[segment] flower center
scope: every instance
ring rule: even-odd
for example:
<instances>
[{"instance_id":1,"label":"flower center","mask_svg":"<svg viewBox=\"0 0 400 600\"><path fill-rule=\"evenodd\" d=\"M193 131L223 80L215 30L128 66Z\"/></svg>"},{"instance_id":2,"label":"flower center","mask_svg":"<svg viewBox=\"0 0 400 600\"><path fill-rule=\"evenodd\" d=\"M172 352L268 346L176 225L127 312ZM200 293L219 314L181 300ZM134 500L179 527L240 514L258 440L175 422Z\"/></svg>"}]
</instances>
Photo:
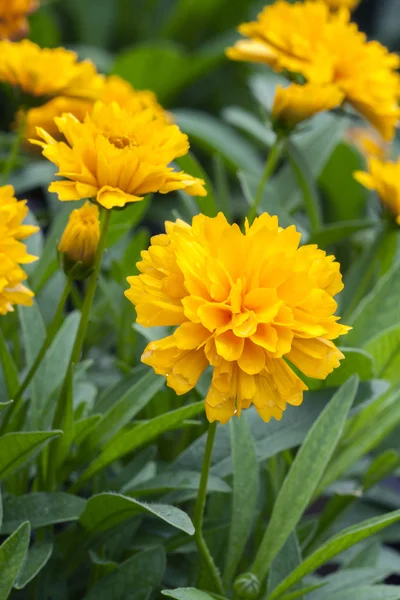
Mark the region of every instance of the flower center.
<instances>
[{"instance_id":1,"label":"flower center","mask_svg":"<svg viewBox=\"0 0 400 600\"><path fill-rule=\"evenodd\" d=\"M126 147L137 147L139 144L137 140L132 138L127 135L121 135L117 136L111 135L108 138L109 142L115 147L119 149L123 149Z\"/></svg>"}]
</instances>

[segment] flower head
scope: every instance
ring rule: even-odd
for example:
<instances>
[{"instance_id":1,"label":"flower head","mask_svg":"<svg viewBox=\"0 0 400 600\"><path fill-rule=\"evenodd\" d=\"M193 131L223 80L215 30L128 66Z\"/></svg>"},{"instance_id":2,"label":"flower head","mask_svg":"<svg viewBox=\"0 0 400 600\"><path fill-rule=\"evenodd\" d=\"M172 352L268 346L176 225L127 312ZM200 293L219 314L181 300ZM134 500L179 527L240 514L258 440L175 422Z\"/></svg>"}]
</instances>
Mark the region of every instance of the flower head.
<instances>
[{"instance_id":1,"label":"flower head","mask_svg":"<svg viewBox=\"0 0 400 600\"><path fill-rule=\"evenodd\" d=\"M278 0L275 4L266 7L258 16L257 21L243 24L238 29L247 38L239 41L226 52L231 59L265 63L269 65L276 71L303 75L308 82L313 83L336 85L346 100L380 131L385 139L391 139L400 116L398 104L400 77L397 70L400 64L399 56L388 53L386 48L376 41L367 41L365 35L358 30L355 24L350 22L350 12L344 8L333 14L323 0L299 2L292 4L284 0Z\"/></svg>"},{"instance_id":2,"label":"flower head","mask_svg":"<svg viewBox=\"0 0 400 600\"><path fill-rule=\"evenodd\" d=\"M91 267L94 263L97 248L100 236L99 210L97 206L88 201L80 208L72 211L69 220L61 238L58 248L60 252L65 254L70 262L81 262L86 267Z\"/></svg>"},{"instance_id":3,"label":"flower head","mask_svg":"<svg viewBox=\"0 0 400 600\"><path fill-rule=\"evenodd\" d=\"M0 41L0 81L20 88L25 94L40 97L66 96L76 98L95 100L101 94L104 83L101 75L97 74L95 67L91 61L78 61L78 57L74 52L61 48L49 49L41 47L26 39L19 42L11 42L7 40Z\"/></svg>"},{"instance_id":4,"label":"flower head","mask_svg":"<svg viewBox=\"0 0 400 600\"><path fill-rule=\"evenodd\" d=\"M35 0L0 0L0 39L13 39L25 35L28 30L28 25L26 17L37 8L38 4Z\"/></svg>"},{"instance_id":5,"label":"flower head","mask_svg":"<svg viewBox=\"0 0 400 600\"><path fill-rule=\"evenodd\" d=\"M331 341L349 330L339 323L335 313L337 305L333 298L343 287L338 263L315 245L299 247L300 235L293 226L283 229L279 227L277 218L265 213L242 233L237 225L230 225L221 213L213 219L200 215L193 218L192 226L180 221L166 224L166 233L152 238L150 248L142 254L142 261L137 265L142 274L128 278L130 287L124 294L136 306L137 320L143 326L178 326L172 335L149 344L143 353L142 361L167 378L167 384L179 394L185 393L194 387L207 364L213 366L213 380L206 399L206 413L210 421L218 420L224 423L234 414L238 414L253 403L265 422L274 417L279 420L287 404L297 405L302 402L303 392L307 387L291 368L290 362L309 377L324 379L338 364L343 355Z\"/></svg>"},{"instance_id":6,"label":"flower head","mask_svg":"<svg viewBox=\"0 0 400 600\"><path fill-rule=\"evenodd\" d=\"M145 195L153 192L166 193L174 190L183 189L191 195L205 195L204 182L183 172L178 172L168 166L174 159L187 153L189 148L188 137L175 125L169 124L164 117L155 115L151 108L135 114L121 108L117 103L105 104L98 102L81 123L71 113L55 119L58 128L65 138L67 143L57 141L43 129L38 128L38 136L45 141L30 140L35 144L42 146L43 155L58 166L60 176L65 177L70 181L58 181L51 184L49 190L57 193L60 200L78 200L84 198L93 198L102 206L108 209L124 206L128 203L142 200Z\"/></svg>"},{"instance_id":7,"label":"flower head","mask_svg":"<svg viewBox=\"0 0 400 600\"><path fill-rule=\"evenodd\" d=\"M311 117L318 113L338 107L341 103L343 99L343 94L336 86L332 85L310 84L301 85L292 84L285 88L279 85L277 87L272 112L273 117L285 126L291 128L295 127L298 123Z\"/></svg>"},{"instance_id":8,"label":"flower head","mask_svg":"<svg viewBox=\"0 0 400 600\"><path fill-rule=\"evenodd\" d=\"M13 310L13 305L17 304L28 305L32 304L33 293L22 284L27 277L20 265L29 263L37 259L29 254L25 245L22 241L37 231L38 227L24 224L22 223L28 212L26 201L18 201L14 196L14 191L11 185L0 187L0 314L4 315L8 312Z\"/></svg>"},{"instance_id":9,"label":"flower head","mask_svg":"<svg viewBox=\"0 0 400 600\"><path fill-rule=\"evenodd\" d=\"M396 218L396 222L400 225L400 158L397 162L385 161L375 158L370 158L368 162L368 172L357 171L353 174L357 181L370 190L375 190L382 202Z\"/></svg>"}]
</instances>

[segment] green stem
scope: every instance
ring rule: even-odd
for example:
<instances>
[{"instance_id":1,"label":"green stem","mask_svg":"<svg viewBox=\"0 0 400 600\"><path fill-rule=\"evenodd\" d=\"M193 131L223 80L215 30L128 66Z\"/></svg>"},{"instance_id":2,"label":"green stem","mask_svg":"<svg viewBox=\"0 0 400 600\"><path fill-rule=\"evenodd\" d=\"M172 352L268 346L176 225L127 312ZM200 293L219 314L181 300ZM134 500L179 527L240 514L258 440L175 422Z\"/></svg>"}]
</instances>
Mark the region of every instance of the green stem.
<instances>
[{"instance_id":1,"label":"green stem","mask_svg":"<svg viewBox=\"0 0 400 600\"><path fill-rule=\"evenodd\" d=\"M1 174L0 180L0 184L3 185L7 182L8 176L15 166L22 143L25 134L26 114L24 110L22 110L21 115L21 119L8 156L7 160L4 165L3 170Z\"/></svg>"},{"instance_id":2,"label":"green stem","mask_svg":"<svg viewBox=\"0 0 400 600\"><path fill-rule=\"evenodd\" d=\"M77 334L71 355L70 365L75 364L79 361L86 333L96 288L98 277L100 270L102 258L104 252L107 233L111 215L111 210L105 210L101 233L95 259L94 268L89 280L83 305L81 318Z\"/></svg>"},{"instance_id":3,"label":"green stem","mask_svg":"<svg viewBox=\"0 0 400 600\"><path fill-rule=\"evenodd\" d=\"M282 153L283 145L283 141L281 137L277 136L276 140L269 153L266 161L264 170L255 195L254 197L253 204L250 209L247 217L250 225L257 215L259 207L265 187L269 179L274 172Z\"/></svg>"},{"instance_id":4,"label":"green stem","mask_svg":"<svg viewBox=\"0 0 400 600\"><path fill-rule=\"evenodd\" d=\"M71 287L71 280L67 279L64 289L59 300L55 314L51 323L48 329L46 337L34 361L13 399L14 401L12 405L7 419L3 425L5 432L13 431L17 425L19 414L23 404L23 394L31 382L39 367L59 328L62 318L65 306Z\"/></svg>"},{"instance_id":5,"label":"green stem","mask_svg":"<svg viewBox=\"0 0 400 600\"><path fill-rule=\"evenodd\" d=\"M207 491L207 485L216 430L217 424L216 421L209 426L204 456L199 487L196 502L193 521L195 529L195 533L194 537L198 550L205 565L214 583L216 589L219 594L224 595L224 589L220 575L205 541L202 530L203 524L203 520Z\"/></svg>"}]
</instances>

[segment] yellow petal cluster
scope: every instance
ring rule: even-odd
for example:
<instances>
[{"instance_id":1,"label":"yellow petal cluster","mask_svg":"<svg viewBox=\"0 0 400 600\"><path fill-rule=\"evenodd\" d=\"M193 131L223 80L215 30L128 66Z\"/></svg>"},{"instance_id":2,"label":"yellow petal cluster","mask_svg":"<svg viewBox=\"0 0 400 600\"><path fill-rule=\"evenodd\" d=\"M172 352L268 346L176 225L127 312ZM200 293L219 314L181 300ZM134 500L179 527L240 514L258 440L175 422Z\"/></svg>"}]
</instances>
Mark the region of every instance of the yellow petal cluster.
<instances>
[{"instance_id":1,"label":"yellow petal cluster","mask_svg":"<svg viewBox=\"0 0 400 600\"><path fill-rule=\"evenodd\" d=\"M67 224L60 241L58 249L61 253L65 253L70 261L82 262L84 266L89 266L93 265L100 236L100 231L99 210L97 206L88 201L80 208L72 211Z\"/></svg>"},{"instance_id":2,"label":"yellow petal cluster","mask_svg":"<svg viewBox=\"0 0 400 600\"><path fill-rule=\"evenodd\" d=\"M390 210L396 218L396 222L400 225L400 159L395 162L388 161L386 162L377 158L370 158L368 161L368 172L357 171L353 174L357 181L370 190L375 190L383 204Z\"/></svg>"},{"instance_id":3,"label":"yellow petal cluster","mask_svg":"<svg viewBox=\"0 0 400 600\"><path fill-rule=\"evenodd\" d=\"M32 108L27 111L25 117L25 136L27 139L36 137L36 128L40 127L55 137L61 136L54 121L55 117L60 117L64 113L72 113L79 121L83 121L87 113L91 111L93 105L92 101L60 96L53 99L41 106ZM148 90L135 90L129 83L118 76L113 75L105 78L103 90L98 99L105 103L117 102L121 107L130 112L136 113L146 109L152 109L156 115L168 117L163 108L158 102L154 93Z\"/></svg>"},{"instance_id":4,"label":"yellow petal cluster","mask_svg":"<svg viewBox=\"0 0 400 600\"><path fill-rule=\"evenodd\" d=\"M142 361L167 378L167 384L179 394L184 394L193 388L208 364L213 368L212 383L205 401L207 418L224 423L253 403L264 420L280 419L287 404L299 405L307 387L294 371L291 364L309 377L323 379L338 366L343 356L332 341L349 330L339 323L335 313L337 305L333 297L343 288L338 262L314 245L299 247L300 235L293 226L283 229L279 227L277 217L264 213L242 232L238 226L229 224L221 212L215 219L199 215L194 217L191 226L181 221L166 223L166 233L153 237L148 251L142 252L142 261L138 263L140 275L127 278L130 288L124 293L136 308L138 322L143 326L178 326L172 335L150 343L143 353Z\"/></svg>"},{"instance_id":5,"label":"yellow petal cluster","mask_svg":"<svg viewBox=\"0 0 400 600\"><path fill-rule=\"evenodd\" d=\"M0 187L0 314L3 315L12 310L15 303L28 306L32 304L33 293L21 283L28 278L20 265L29 263L37 259L33 256L28 254L26 246L22 241L37 231L38 227L22 224L28 212L26 201L18 201L14 196L14 188L10 185Z\"/></svg>"},{"instance_id":6,"label":"yellow petal cluster","mask_svg":"<svg viewBox=\"0 0 400 600\"><path fill-rule=\"evenodd\" d=\"M181 132L177 126L168 123L164 116L157 116L151 108L134 114L120 107L117 103L105 104L98 102L82 123L69 113L55 119L58 129L66 139L66 143L57 141L43 129L38 128L38 136L45 141L30 140L35 144L42 146L44 156L57 165L59 169L58 175L69 180L53 182L48 189L58 194L60 200L78 200L84 198L93 198L100 205L107 209L124 206L128 203L142 200L145 195L154 192L165 193L181 189L192 195L205 195L204 182L185 173L176 171L168 165L176 158L185 155L189 149L188 137Z\"/></svg>"},{"instance_id":7,"label":"yellow petal cluster","mask_svg":"<svg viewBox=\"0 0 400 600\"><path fill-rule=\"evenodd\" d=\"M27 15L34 11L37 8L38 4L35 0L0 0L0 39L12 39L24 36L27 33L28 29Z\"/></svg>"},{"instance_id":8,"label":"yellow petal cluster","mask_svg":"<svg viewBox=\"0 0 400 600\"><path fill-rule=\"evenodd\" d=\"M66 96L75 98L95 100L101 94L104 84L103 77L97 73L94 65L90 60L80 61L74 52L61 48L50 49L41 47L26 39L19 42L11 42L7 40L0 41L0 81L20 88L25 94L40 97Z\"/></svg>"},{"instance_id":9,"label":"yellow petal cluster","mask_svg":"<svg viewBox=\"0 0 400 600\"><path fill-rule=\"evenodd\" d=\"M285 88L279 85L277 87L272 112L272 116L286 126L290 128L294 127L299 123L313 116L318 113L338 107L341 103L343 99L343 94L335 85L324 85L308 83L303 85L292 84Z\"/></svg>"},{"instance_id":10,"label":"yellow petal cluster","mask_svg":"<svg viewBox=\"0 0 400 600\"><path fill-rule=\"evenodd\" d=\"M327 4L321 0L291 3L284 0L278 0L275 4L266 7L258 16L257 21L243 24L238 29L247 39L239 40L227 53L231 59L265 63L278 72L288 72L294 74L302 74L309 83L334 84L343 94L345 99L375 127L385 139L392 139L400 115L400 110L398 105L400 78L398 71L400 60L397 55L389 53L387 49L376 41L367 41L365 34L359 31L354 23L350 23L350 12L345 7L336 12L331 12Z\"/></svg>"}]
</instances>

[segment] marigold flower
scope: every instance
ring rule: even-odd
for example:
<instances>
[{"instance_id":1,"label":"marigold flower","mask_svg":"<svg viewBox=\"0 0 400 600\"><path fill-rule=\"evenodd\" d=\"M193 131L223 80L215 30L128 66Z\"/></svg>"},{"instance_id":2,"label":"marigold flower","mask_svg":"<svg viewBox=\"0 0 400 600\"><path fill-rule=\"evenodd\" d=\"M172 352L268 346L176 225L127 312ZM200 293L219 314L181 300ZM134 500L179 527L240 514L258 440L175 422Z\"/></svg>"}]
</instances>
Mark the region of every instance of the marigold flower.
<instances>
[{"instance_id":1,"label":"marigold flower","mask_svg":"<svg viewBox=\"0 0 400 600\"><path fill-rule=\"evenodd\" d=\"M94 64L87 60L79 62L77 56L74 52L61 48L50 49L41 47L26 39L19 42L11 42L7 40L0 41L0 81L20 88L25 94L40 97L64 96L94 100L101 94L104 83L103 77L97 73Z\"/></svg>"},{"instance_id":2,"label":"marigold flower","mask_svg":"<svg viewBox=\"0 0 400 600\"><path fill-rule=\"evenodd\" d=\"M388 146L377 132L371 128L367 127L352 127L347 130L346 139L351 143L356 146L359 151L367 158L374 157L383 160L388 156Z\"/></svg>"},{"instance_id":3,"label":"marigold flower","mask_svg":"<svg viewBox=\"0 0 400 600\"><path fill-rule=\"evenodd\" d=\"M20 264L26 264L36 260L35 256L28 254L26 246L22 241L37 231L39 227L21 224L29 211L25 201L18 201L14 196L14 191L11 185L0 187L0 314L4 315L8 312L13 310L13 305L17 304L28 305L32 304L33 293L22 284L27 277Z\"/></svg>"},{"instance_id":4,"label":"marigold flower","mask_svg":"<svg viewBox=\"0 0 400 600\"><path fill-rule=\"evenodd\" d=\"M38 3L34 0L0 0L0 39L12 39L26 35L28 28L27 15L33 12L38 7Z\"/></svg>"},{"instance_id":5,"label":"marigold flower","mask_svg":"<svg viewBox=\"0 0 400 600\"><path fill-rule=\"evenodd\" d=\"M330 12L329 7L322 0L291 3L284 0L278 0L275 4L266 7L258 16L258 21L242 24L238 31L248 38L238 41L233 48L227 49L227 54L231 59L265 63L278 72L288 72L294 74L302 74L309 83L334 84L340 89L347 101L378 129L385 139L391 139L400 116L400 110L398 104L400 77L396 70L400 65L400 60L397 55L389 53L387 49L376 41L367 41L365 36L350 19L350 12L345 7L336 12Z\"/></svg>"},{"instance_id":6,"label":"marigold flower","mask_svg":"<svg viewBox=\"0 0 400 600\"><path fill-rule=\"evenodd\" d=\"M293 226L283 229L278 226L278 218L264 213L250 227L247 222L244 234L237 225L230 225L222 213L215 217L195 216L191 226L181 221L166 223L166 233L152 237L150 248L142 253L142 261L137 264L141 274L127 279L131 287L124 293L136 307L138 323L144 326L179 326L171 336L149 343L142 356L142 361L167 378L167 384L179 394L184 394L194 387L207 364L213 367L212 383L205 402L208 421L218 420L224 423L253 403L264 420L280 419L287 404L299 405L307 387L291 368L289 362L309 377L323 379L338 366L343 355L331 341L347 332L348 328L339 324L335 313L337 305L333 298L343 287L338 263L315 245L299 247L300 235Z\"/></svg>"},{"instance_id":7,"label":"marigold flower","mask_svg":"<svg viewBox=\"0 0 400 600\"><path fill-rule=\"evenodd\" d=\"M43 129L38 128L38 136L45 141L30 140L33 143L43 147L43 155L59 167L58 175L68 178L71 181L59 181L51 183L49 190L58 194L60 200L78 200L84 198L93 198L102 206L107 209L124 206L128 203L142 200L145 195L154 192L165 193L183 188L190 195L205 195L204 182L183 172L177 172L168 166L174 159L187 153L189 148L188 138L177 126L167 123L164 117L155 115L151 108L135 114L121 108L117 103L103 104L99 102L81 124L71 113L55 119L58 128L68 142L58 142Z\"/></svg>"},{"instance_id":8,"label":"marigold flower","mask_svg":"<svg viewBox=\"0 0 400 600\"><path fill-rule=\"evenodd\" d=\"M343 94L336 86L332 85L307 84L303 85L292 84L285 88L279 85L277 87L272 112L272 116L286 126L290 128L295 127L298 123L311 117L318 113L338 107L341 103L343 99Z\"/></svg>"},{"instance_id":9,"label":"marigold flower","mask_svg":"<svg viewBox=\"0 0 400 600\"><path fill-rule=\"evenodd\" d=\"M89 267L93 265L100 236L99 210L97 206L88 201L80 208L72 211L69 220L61 238L58 249L61 253L65 253L70 261L75 262L80 262Z\"/></svg>"},{"instance_id":10,"label":"marigold flower","mask_svg":"<svg viewBox=\"0 0 400 600\"><path fill-rule=\"evenodd\" d=\"M389 161L385 162L376 158L370 158L368 161L368 168L369 172L357 171L353 174L356 180L368 189L376 191L381 201L393 214L396 218L396 222L400 225L400 159L396 162Z\"/></svg>"}]
</instances>

